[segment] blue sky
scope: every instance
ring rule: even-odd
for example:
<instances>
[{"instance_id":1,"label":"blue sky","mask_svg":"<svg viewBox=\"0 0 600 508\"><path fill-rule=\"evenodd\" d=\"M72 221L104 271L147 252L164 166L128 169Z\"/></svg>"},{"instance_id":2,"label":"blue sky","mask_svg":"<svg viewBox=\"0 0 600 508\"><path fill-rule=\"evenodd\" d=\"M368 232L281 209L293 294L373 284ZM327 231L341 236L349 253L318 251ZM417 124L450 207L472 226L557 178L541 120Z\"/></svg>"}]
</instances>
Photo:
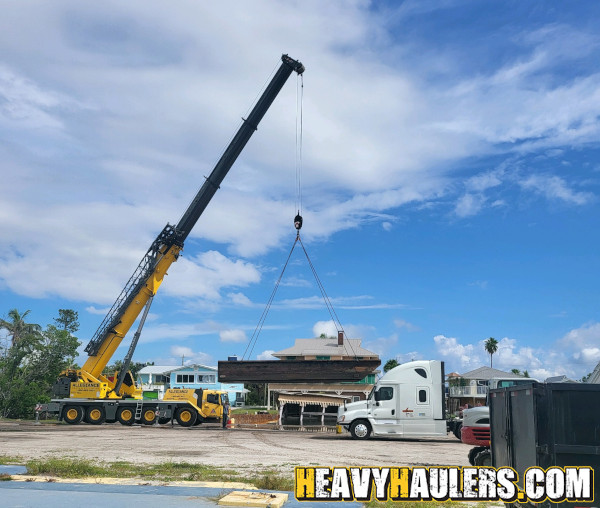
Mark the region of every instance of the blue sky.
<instances>
[{"instance_id":1,"label":"blue sky","mask_svg":"<svg viewBox=\"0 0 600 508\"><path fill-rule=\"evenodd\" d=\"M3 2L0 23L0 168L3 183L0 204L0 313L30 309L32 319L45 326L63 307L79 311L83 349L157 233L169 222L176 223L285 52L304 62L302 178L304 227L301 236L348 336L359 339L384 359L445 359L448 371L464 372L489 363L482 341L493 335L500 343L494 367L526 370L540 379L561 373L580 379L600 361L599 255L600 131L600 37L596 28L600 5L592 2L360 1L149 2L144 1L89 3L58 1ZM185 250L156 297L134 360L176 365L183 360L213 365L232 354L243 355L294 240L297 99L298 81L291 77L185 244ZM301 251L295 251L251 358L265 358L301 339L332 332L329 316ZM116 355L126 354L127 340Z\"/></svg>"}]
</instances>

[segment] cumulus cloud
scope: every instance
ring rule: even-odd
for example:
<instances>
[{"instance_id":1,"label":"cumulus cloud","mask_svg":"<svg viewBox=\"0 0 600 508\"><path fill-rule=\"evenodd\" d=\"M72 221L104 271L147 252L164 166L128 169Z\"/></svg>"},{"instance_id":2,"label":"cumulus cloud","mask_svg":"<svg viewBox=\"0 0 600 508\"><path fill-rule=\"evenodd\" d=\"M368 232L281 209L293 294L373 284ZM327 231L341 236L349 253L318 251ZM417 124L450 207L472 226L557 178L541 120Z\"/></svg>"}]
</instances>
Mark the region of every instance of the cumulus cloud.
<instances>
[{"instance_id":1,"label":"cumulus cloud","mask_svg":"<svg viewBox=\"0 0 600 508\"><path fill-rule=\"evenodd\" d=\"M257 360L277 360L277 358L273 356L274 350L266 350L256 356Z\"/></svg>"},{"instance_id":2,"label":"cumulus cloud","mask_svg":"<svg viewBox=\"0 0 600 508\"><path fill-rule=\"evenodd\" d=\"M433 338L438 352L443 358L451 360L453 364L457 364L459 368L464 369L474 365L478 361L472 344L464 345L460 344L456 338L452 337L447 337L443 335L438 335Z\"/></svg>"},{"instance_id":3,"label":"cumulus cloud","mask_svg":"<svg viewBox=\"0 0 600 508\"><path fill-rule=\"evenodd\" d=\"M246 333L242 330L238 329L229 329L227 330L222 330L219 335L221 342L225 342L242 343L247 341Z\"/></svg>"},{"instance_id":4,"label":"cumulus cloud","mask_svg":"<svg viewBox=\"0 0 600 508\"><path fill-rule=\"evenodd\" d=\"M212 357L206 353L193 351L191 348L184 346L179 346L175 345L170 347L170 352L171 356L168 361L179 360L179 362L183 361L184 365L189 365L196 364L209 365L212 361Z\"/></svg>"}]
</instances>

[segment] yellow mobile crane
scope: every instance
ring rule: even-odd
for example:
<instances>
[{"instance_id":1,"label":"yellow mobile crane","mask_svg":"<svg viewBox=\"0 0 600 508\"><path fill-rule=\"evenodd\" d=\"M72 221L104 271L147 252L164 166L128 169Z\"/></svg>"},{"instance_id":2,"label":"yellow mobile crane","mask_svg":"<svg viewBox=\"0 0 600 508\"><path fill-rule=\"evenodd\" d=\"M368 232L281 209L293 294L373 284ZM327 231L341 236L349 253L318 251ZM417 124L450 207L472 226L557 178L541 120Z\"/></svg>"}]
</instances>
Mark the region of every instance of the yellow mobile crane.
<instances>
[{"instance_id":1,"label":"yellow mobile crane","mask_svg":"<svg viewBox=\"0 0 600 508\"><path fill-rule=\"evenodd\" d=\"M144 423L153 423L157 415L167 418L173 415L181 425L191 425L203 419L221 418L224 393L204 390L168 390L162 401L142 401L142 390L136 384L128 369L153 298L161 284L171 264L176 261L190 232L218 189L223 180L292 72L304 73L304 65L286 55L281 56L282 63L250 113L243 123L176 226L167 224L152 244L85 349L89 356L81 369L73 369L62 372L53 388L54 400L44 408L69 423L76 424L84 419L87 423L98 424L108 421L119 421L124 424L130 424L138 420ZM124 338L142 312L138 329L135 333L121 370L114 378L103 375L104 370Z\"/></svg>"}]
</instances>

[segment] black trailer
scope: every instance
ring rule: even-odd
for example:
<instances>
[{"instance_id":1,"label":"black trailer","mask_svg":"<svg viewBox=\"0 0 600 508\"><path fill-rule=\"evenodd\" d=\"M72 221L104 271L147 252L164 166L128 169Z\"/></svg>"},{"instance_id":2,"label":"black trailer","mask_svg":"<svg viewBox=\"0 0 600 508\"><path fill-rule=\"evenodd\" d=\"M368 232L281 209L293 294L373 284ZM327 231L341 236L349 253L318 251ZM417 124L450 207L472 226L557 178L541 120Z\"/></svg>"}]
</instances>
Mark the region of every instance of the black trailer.
<instances>
[{"instance_id":1,"label":"black trailer","mask_svg":"<svg viewBox=\"0 0 600 508\"><path fill-rule=\"evenodd\" d=\"M492 466L497 467L511 467L519 474L518 487L523 490L524 475L528 468L535 466L545 469L554 466L590 466L595 471L594 502L560 503L566 506L600 506L600 385L575 383L535 383L531 385L516 386L490 391L490 413ZM556 504L545 500L541 505L552 506Z\"/></svg>"}]
</instances>

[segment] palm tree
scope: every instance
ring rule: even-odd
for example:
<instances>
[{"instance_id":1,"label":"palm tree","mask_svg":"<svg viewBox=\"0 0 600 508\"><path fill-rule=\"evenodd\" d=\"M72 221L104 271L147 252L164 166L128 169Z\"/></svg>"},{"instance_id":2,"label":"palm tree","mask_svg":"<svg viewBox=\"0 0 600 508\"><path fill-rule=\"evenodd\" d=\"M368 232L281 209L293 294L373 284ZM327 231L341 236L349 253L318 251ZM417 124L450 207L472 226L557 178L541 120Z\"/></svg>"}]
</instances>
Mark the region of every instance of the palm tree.
<instances>
[{"instance_id":1,"label":"palm tree","mask_svg":"<svg viewBox=\"0 0 600 508\"><path fill-rule=\"evenodd\" d=\"M28 335L40 333L42 329L40 325L27 323L26 324L25 319L30 312L30 309L21 314L17 309L13 309L8 312L9 321L0 318L0 329L6 329L11 339L11 347L16 344Z\"/></svg>"},{"instance_id":2,"label":"palm tree","mask_svg":"<svg viewBox=\"0 0 600 508\"><path fill-rule=\"evenodd\" d=\"M493 367L493 354L497 353L498 347L498 342L495 338L491 337L484 342L486 352L491 355L490 356L490 367Z\"/></svg>"}]
</instances>

